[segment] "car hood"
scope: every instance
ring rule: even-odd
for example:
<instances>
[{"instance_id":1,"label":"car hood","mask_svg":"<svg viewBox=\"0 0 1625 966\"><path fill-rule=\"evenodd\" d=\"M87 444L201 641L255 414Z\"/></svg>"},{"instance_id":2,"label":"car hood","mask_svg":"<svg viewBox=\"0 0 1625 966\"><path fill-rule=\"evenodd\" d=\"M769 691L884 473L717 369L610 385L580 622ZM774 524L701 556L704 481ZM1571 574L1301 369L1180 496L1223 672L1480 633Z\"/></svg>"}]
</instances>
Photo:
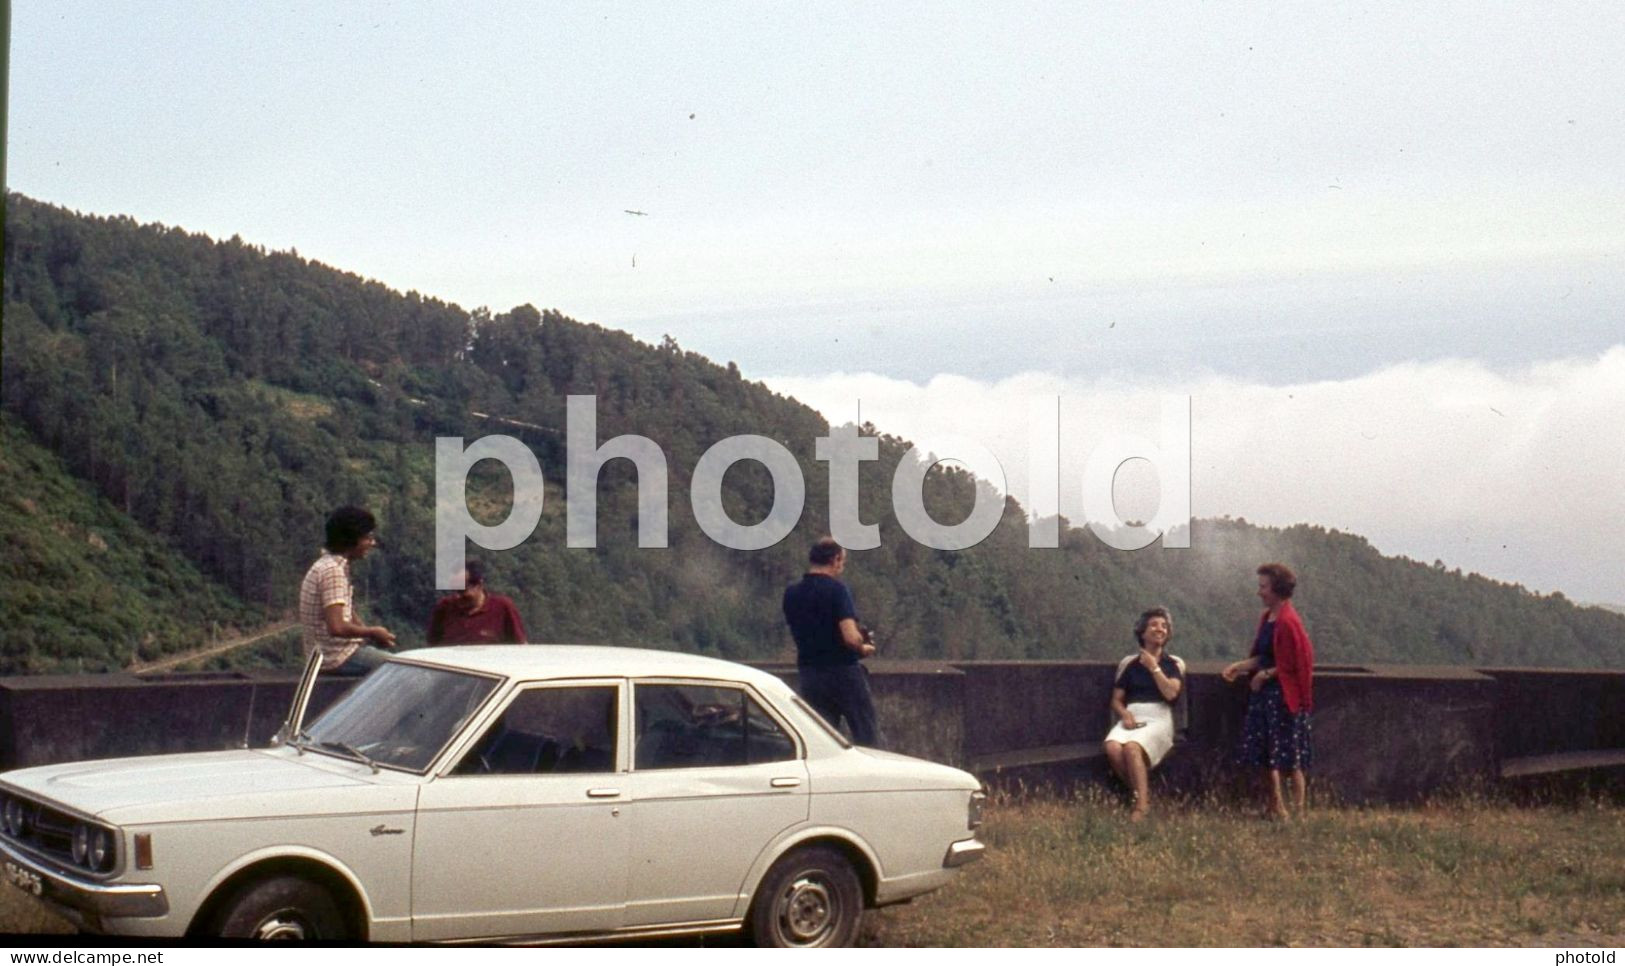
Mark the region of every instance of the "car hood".
<instances>
[{"instance_id":1,"label":"car hood","mask_svg":"<svg viewBox=\"0 0 1625 966\"><path fill-rule=\"evenodd\" d=\"M110 821L155 816L176 820L202 810L217 818L235 814L264 816L275 813L309 812L311 800L339 803L351 797L343 791L376 785L366 767L313 754L297 757L290 751L236 750L90 761L37 767L5 773L0 780L16 789L86 815Z\"/></svg>"}]
</instances>

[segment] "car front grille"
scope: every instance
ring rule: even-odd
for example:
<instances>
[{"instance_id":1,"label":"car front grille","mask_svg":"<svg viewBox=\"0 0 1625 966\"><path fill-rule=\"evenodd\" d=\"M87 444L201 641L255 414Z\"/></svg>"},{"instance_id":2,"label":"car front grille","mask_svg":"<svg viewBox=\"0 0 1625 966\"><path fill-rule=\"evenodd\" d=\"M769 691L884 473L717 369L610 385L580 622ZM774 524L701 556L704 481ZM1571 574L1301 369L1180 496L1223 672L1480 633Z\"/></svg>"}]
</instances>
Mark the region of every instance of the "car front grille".
<instances>
[{"instance_id":1,"label":"car front grille","mask_svg":"<svg viewBox=\"0 0 1625 966\"><path fill-rule=\"evenodd\" d=\"M9 792L0 792L0 834L7 842L24 848L36 854L53 860L63 867L81 873L91 872L73 859L73 837L80 820L41 802Z\"/></svg>"}]
</instances>

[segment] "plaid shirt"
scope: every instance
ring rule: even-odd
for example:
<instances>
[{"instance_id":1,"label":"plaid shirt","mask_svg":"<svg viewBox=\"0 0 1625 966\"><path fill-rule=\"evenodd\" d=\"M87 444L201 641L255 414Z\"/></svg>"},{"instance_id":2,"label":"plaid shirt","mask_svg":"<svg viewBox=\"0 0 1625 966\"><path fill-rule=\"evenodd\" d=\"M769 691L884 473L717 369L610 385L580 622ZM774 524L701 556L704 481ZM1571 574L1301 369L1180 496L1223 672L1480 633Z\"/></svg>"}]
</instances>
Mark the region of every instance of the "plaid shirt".
<instances>
[{"instance_id":1,"label":"plaid shirt","mask_svg":"<svg viewBox=\"0 0 1625 966\"><path fill-rule=\"evenodd\" d=\"M324 551L320 558L309 568L301 584L299 600L299 612L302 629L302 650L307 661L311 652L319 648L323 655L322 670L336 669L351 657L364 641L360 638L340 638L332 636L327 629L325 611L331 605L343 603L343 619L348 622L355 622L353 587L349 577L347 557Z\"/></svg>"}]
</instances>

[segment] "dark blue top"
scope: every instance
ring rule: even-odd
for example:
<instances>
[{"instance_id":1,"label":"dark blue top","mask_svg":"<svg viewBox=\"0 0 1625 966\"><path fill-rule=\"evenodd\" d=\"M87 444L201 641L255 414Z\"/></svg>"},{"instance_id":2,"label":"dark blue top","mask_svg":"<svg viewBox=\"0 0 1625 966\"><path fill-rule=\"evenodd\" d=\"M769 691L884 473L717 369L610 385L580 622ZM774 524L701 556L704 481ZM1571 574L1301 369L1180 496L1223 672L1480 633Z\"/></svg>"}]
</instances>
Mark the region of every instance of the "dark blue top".
<instances>
[{"instance_id":1,"label":"dark blue top","mask_svg":"<svg viewBox=\"0 0 1625 966\"><path fill-rule=\"evenodd\" d=\"M1263 621L1253 649L1254 653L1259 659L1259 669L1273 669L1276 665L1273 649L1273 633L1276 626L1276 621Z\"/></svg>"},{"instance_id":2,"label":"dark blue top","mask_svg":"<svg viewBox=\"0 0 1625 966\"><path fill-rule=\"evenodd\" d=\"M855 664L859 659L858 653L844 644L839 631L839 622L846 618L856 619L855 604L849 590L842 581L826 575L809 573L786 589L783 600L783 612L796 643L798 665L831 666Z\"/></svg>"},{"instance_id":3,"label":"dark blue top","mask_svg":"<svg viewBox=\"0 0 1625 966\"><path fill-rule=\"evenodd\" d=\"M1113 686L1124 690L1124 705L1139 702L1159 702L1169 703L1158 688L1151 672L1144 667L1136 657L1124 670ZM1165 676L1174 680L1180 680L1181 676L1178 666L1165 651L1158 663Z\"/></svg>"}]
</instances>

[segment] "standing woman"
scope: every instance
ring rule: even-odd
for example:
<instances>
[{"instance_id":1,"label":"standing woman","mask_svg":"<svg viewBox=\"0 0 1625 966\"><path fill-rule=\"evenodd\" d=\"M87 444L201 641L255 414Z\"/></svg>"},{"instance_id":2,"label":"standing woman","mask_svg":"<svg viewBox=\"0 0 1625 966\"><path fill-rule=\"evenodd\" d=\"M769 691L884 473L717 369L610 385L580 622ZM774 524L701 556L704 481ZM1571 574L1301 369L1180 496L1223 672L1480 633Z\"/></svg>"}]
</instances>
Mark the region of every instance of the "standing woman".
<instances>
[{"instance_id":1,"label":"standing woman","mask_svg":"<svg viewBox=\"0 0 1625 966\"><path fill-rule=\"evenodd\" d=\"M1155 607L1141 614L1133 629L1141 650L1120 662L1109 706L1119 720L1104 740L1104 749L1114 772L1133 790L1134 802L1130 817L1133 822L1143 820L1149 808L1148 775L1172 747L1174 740L1173 704L1183 687L1183 661L1164 651L1172 630L1172 618L1167 608Z\"/></svg>"},{"instance_id":2,"label":"standing woman","mask_svg":"<svg viewBox=\"0 0 1625 966\"><path fill-rule=\"evenodd\" d=\"M1237 759L1238 763L1268 769L1265 790L1267 815L1283 820L1290 816L1283 797L1282 770L1290 771L1294 807L1302 813L1306 802L1306 770L1312 763L1311 728L1313 661L1313 645L1290 600L1297 582L1292 570L1279 562L1258 566L1258 596L1265 608L1249 658L1226 666L1221 676L1229 683L1249 674L1251 687Z\"/></svg>"}]
</instances>

